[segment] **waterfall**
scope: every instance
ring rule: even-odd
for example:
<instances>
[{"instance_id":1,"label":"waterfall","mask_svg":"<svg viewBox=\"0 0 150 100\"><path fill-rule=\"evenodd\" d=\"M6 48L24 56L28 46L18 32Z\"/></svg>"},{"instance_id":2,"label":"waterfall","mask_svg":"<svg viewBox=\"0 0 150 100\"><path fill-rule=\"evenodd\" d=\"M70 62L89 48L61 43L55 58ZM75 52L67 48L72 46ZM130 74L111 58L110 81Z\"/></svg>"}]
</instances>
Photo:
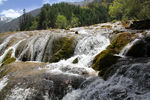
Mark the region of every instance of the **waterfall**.
<instances>
[{"instance_id":1,"label":"waterfall","mask_svg":"<svg viewBox=\"0 0 150 100\"><path fill-rule=\"evenodd\" d=\"M127 44L120 52L118 56L122 57L126 57L125 56L127 52L139 39L135 39L135 40Z\"/></svg>"},{"instance_id":2,"label":"waterfall","mask_svg":"<svg viewBox=\"0 0 150 100\"><path fill-rule=\"evenodd\" d=\"M62 73L60 74L81 75L87 74L92 75L96 75L96 73L92 68L88 67L91 66L92 61L95 56L100 52L103 50L110 44L109 39L107 39L107 38L103 36L98 34L92 35L88 34L90 35L85 35L79 38L78 41L78 42L75 48L74 56L66 60L62 60L56 63L52 63L47 65L46 68L47 71L55 74L59 74ZM78 58L78 62L75 64L72 63L74 59Z\"/></svg>"},{"instance_id":3,"label":"waterfall","mask_svg":"<svg viewBox=\"0 0 150 100\"><path fill-rule=\"evenodd\" d=\"M108 80L105 81L105 80L99 78L94 81L89 85L83 89L79 89L67 94L63 99L64 100L69 100L69 98L73 98L70 100L117 100L121 99L126 100L149 100L150 96L150 77L149 79L150 73L149 65L150 66L149 60L142 59L138 60L125 61L124 60L117 63L114 67L119 66L121 67L113 74L115 75L110 76Z\"/></svg>"},{"instance_id":4,"label":"waterfall","mask_svg":"<svg viewBox=\"0 0 150 100\"><path fill-rule=\"evenodd\" d=\"M31 63L31 65L29 65L32 70L27 72L28 73L29 72L30 74L36 72L41 73L44 75L38 77L38 75L36 75L38 79L40 81L39 82L34 83L33 87L30 87L33 80L36 80L35 76L30 75L34 79L30 78L26 78L27 76L23 78L20 78L18 84L17 84L11 88L10 93L12 94L6 94L5 99L6 100L13 100L11 99L19 100L32 99L38 97L38 95L36 91L40 91L41 94L40 97L46 100L50 99L59 99L66 94L78 88L80 83L82 82L89 77L97 76L97 72L91 68L92 61L96 55L107 47L110 43L109 38L105 35L107 34L99 34L100 30L99 31L94 33L90 33L91 31L83 29L80 34L76 35L77 34L67 33L64 31L60 31L65 33L59 33L50 31L28 32L15 33L4 40L4 42L0 45L1 49L0 63L2 64L3 61L6 56L9 52L11 49L12 51L10 57L14 57L18 60L13 64L17 67L21 68L22 64L20 63L24 63L21 61L26 61L26 64ZM69 39L74 38L73 43L73 52L72 56L66 59L61 59L57 62L55 62L49 63L49 61L54 54L61 51L63 48L63 44L64 46L66 44L62 42L64 41L68 42L65 40ZM9 85L10 85L9 82L14 82L9 78L13 76L8 74L8 78L3 77L3 78L0 82L2 84L1 89L2 90ZM42 62L46 62L44 66L37 65L39 66L35 68L31 67L37 64ZM43 89L46 85L49 88L43 91L39 88L34 89L37 86L42 87L43 84ZM59 87L61 89L57 89L51 93L49 93L49 90L53 90L54 87L57 88ZM55 86L56 82L57 84L58 78L61 83L56 87ZM47 80L46 76L52 78L52 80ZM76 64L72 62L76 59L78 59L77 60ZM10 73L14 75L18 73L14 72ZM61 91L63 93L58 94L57 91ZM28 85L29 83L29 85L28 89L24 84ZM2 73L5 68L4 68L0 70ZM19 72L18 76L24 72ZM24 81L24 78L26 79L29 81ZM61 88L65 88L62 91ZM16 66L15 64L18 63L18 65ZM22 65L27 67L28 66L24 65L24 64ZM44 77L39 79L39 77ZM52 82L54 84L49 84ZM62 87L62 86L62 82L64 87ZM56 79L54 78L52 77L56 77ZM9 67L8 65L6 68ZM59 49L61 50L56 50ZM48 82L51 81L50 83ZM24 82L23 84L21 83Z\"/></svg>"},{"instance_id":5,"label":"waterfall","mask_svg":"<svg viewBox=\"0 0 150 100\"><path fill-rule=\"evenodd\" d=\"M110 66L110 72L107 72L107 80L105 80L101 77L98 77L98 72L91 68L94 57L107 48L110 43L109 37L111 37L113 31L117 29L123 31L131 31L127 30L119 23L111 24L113 23L105 23L107 24L102 24L91 26L77 28L73 28L69 30L65 30L57 29L36 31L18 32L11 34L1 42L0 47L0 99L3 100L149 100L150 96L150 77L149 79L150 73L150 61L148 57L142 58L138 58L124 57L129 49L140 39L136 39L127 45L122 50L119 55L121 58L114 65ZM17 58L15 62L7 64L6 66L3 66L4 59L8 56ZM102 25L110 26L110 29L102 28Z\"/></svg>"}]
</instances>

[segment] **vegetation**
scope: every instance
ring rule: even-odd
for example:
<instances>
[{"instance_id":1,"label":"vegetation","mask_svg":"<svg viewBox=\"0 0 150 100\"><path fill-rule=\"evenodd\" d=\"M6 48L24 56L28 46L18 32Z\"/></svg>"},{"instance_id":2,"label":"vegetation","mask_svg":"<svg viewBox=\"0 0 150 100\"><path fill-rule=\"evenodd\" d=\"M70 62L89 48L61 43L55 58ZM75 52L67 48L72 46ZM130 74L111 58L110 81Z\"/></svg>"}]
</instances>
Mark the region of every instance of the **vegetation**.
<instances>
[{"instance_id":1,"label":"vegetation","mask_svg":"<svg viewBox=\"0 0 150 100\"><path fill-rule=\"evenodd\" d=\"M12 54L12 48L11 51L10 49L4 58L2 62L3 62L10 58Z\"/></svg>"},{"instance_id":2,"label":"vegetation","mask_svg":"<svg viewBox=\"0 0 150 100\"><path fill-rule=\"evenodd\" d=\"M90 5L79 7L81 6L77 6L65 3L60 3L51 5L49 4L45 4L41 9L41 13L36 17L35 18L33 17L29 14L25 12L25 9L23 15L20 19L20 29L21 31L26 30L44 29L51 28L59 28L70 29L68 28L73 27L89 25L105 22L110 21L116 22L114 21L119 20L149 20L150 18L150 4L149 0L102 0L98 2L95 0L95 2L88 4Z\"/></svg>"},{"instance_id":3,"label":"vegetation","mask_svg":"<svg viewBox=\"0 0 150 100\"><path fill-rule=\"evenodd\" d=\"M121 33L117 34L111 42L111 44L106 48L112 51L111 52L114 54L116 54L120 53L120 52L123 48L125 46L133 40L135 39L135 36L133 34L129 33Z\"/></svg>"},{"instance_id":4,"label":"vegetation","mask_svg":"<svg viewBox=\"0 0 150 100\"><path fill-rule=\"evenodd\" d=\"M111 42L111 43L107 48L107 49L103 51L96 56L93 61L92 68L95 70L100 71L99 74L101 76L105 75L106 71L108 71L108 70L112 65L116 63L116 62L120 57L113 55L116 54L120 53L120 52L123 48L125 46L130 42L135 39L135 36L133 34L129 33L120 33L118 34L117 34Z\"/></svg>"},{"instance_id":5,"label":"vegetation","mask_svg":"<svg viewBox=\"0 0 150 100\"><path fill-rule=\"evenodd\" d=\"M70 4L64 3L58 3L60 4L56 4L50 5L51 4L46 4L41 8L41 12L38 16L34 18L29 14L25 12L25 9L23 15L20 19L20 29L21 31L26 30L42 29L53 28L67 28L81 26L90 25L102 22L106 22L108 19L108 13L107 8L100 3L94 3L90 4L87 6L83 7L75 6Z\"/></svg>"},{"instance_id":6,"label":"vegetation","mask_svg":"<svg viewBox=\"0 0 150 100\"><path fill-rule=\"evenodd\" d=\"M34 18L29 14L26 13L25 8L23 11L23 16L20 17L19 26L20 24L20 31L28 30L32 30L31 29L33 26L33 22ZM35 25L34 24L34 26L35 26Z\"/></svg>"},{"instance_id":7,"label":"vegetation","mask_svg":"<svg viewBox=\"0 0 150 100\"><path fill-rule=\"evenodd\" d=\"M66 59L72 56L74 52L74 37L67 37L69 38L66 37L62 38L64 37L58 39L58 41L57 39L53 45L52 50L53 48L53 53L52 57L51 57L49 62L57 62L62 59Z\"/></svg>"},{"instance_id":8,"label":"vegetation","mask_svg":"<svg viewBox=\"0 0 150 100\"><path fill-rule=\"evenodd\" d=\"M78 58L74 59L72 63L74 64L78 63Z\"/></svg>"},{"instance_id":9,"label":"vegetation","mask_svg":"<svg viewBox=\"0 0 150 100\"><path fill-rule=\"evenodd\" d=\"M63 29L67 27L67 21L66 17L62 15L58 15L56 19L56 27L61 29L62 28Z\"/></svg>"},{"instance_id":10,"label":"vegetation","mask_svg":"<svg viewBox=\"0 0 150 100\"><path fill-rule=\"evenodd\" d=\"M149 0L114 0L112 5L110 5L109 9L109 13L111 18L120 20L124 19L122 20L135 19L139 19L141 20L150 19L150 4Z\"/></svg>"}]
</instances>

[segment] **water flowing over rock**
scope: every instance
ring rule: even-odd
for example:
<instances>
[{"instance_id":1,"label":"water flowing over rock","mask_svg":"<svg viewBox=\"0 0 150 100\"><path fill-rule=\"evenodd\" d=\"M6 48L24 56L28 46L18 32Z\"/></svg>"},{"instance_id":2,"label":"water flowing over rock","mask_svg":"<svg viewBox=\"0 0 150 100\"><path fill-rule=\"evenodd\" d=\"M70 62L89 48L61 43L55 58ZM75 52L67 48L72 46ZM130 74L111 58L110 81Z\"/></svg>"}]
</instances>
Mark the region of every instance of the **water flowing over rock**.
<instances>
[{"instance_id":1,"label":"water flowing over rock","mask_svg":"<svg viewBox=\"0 0 150 100\"><path fill-rule=\"evenodd\" d=\"M63 98L63 96L75 89L79 88L80 84L90 76L94 76L97 74L90 66L93 59L95 55L105 49L109 44L109 39L103 34L108 34L109 30L99 33L101 29L94 29L94 33L90 33L90 29L83 28L84 32L79 32L81 33L75 35L76 29L71 29L70 31L64 30L54 30L19 32L11 34L8 34L8 37L4 39L0 46L1 55L0 58L1 67L0 70L1 84L0 99L3 100L20 100L20 99L24 100L28 99L29 100L59 100ZM10 64L8 63L4 65L4 61L14 56L18 60L15 62ZM78 58L78 62L75 64L72 63L75 58ZM48 63L42 63L46 61ZM6 35L4 33L3 37ZM79 29L81 28L76 28Z\"/></svg>"},{"instance_id":2,"label":"water flowing over rock","mask_svg":"<svg viewBox=\"0 0 150 100\"><path fill-rule=\"evenodd\" d=\"M90 84L90 85L83 89L82 88L74 91L72 93L68 93L64 98L63 100L67 100L71 97L72 97L72 100L118 100L122 99L127 100L149 100L150 94L150 77L149 79L150 74L150 70L149 65L150 67L149 59L138 59L136 60L130 59L130 61L126 59L122 59L115 65L113 66L117 68L118 69L114 72L112 71L113 73L108 73L109 77L107 81L104 81L104 80L100 78L98 80L98 78ZM72 96L73 94L76 96ZM113 74L111 75L109 74Z\"/></svg>"},{"instance_id":3,"label":"water flowing over rock","mask_svg":"<svg viewBox=\"0 0 150 100\"><path fill-rule=\"evenodd\" d=\"M141 58L137 59L127 58L118 58L114 65L110 65L103 78L98 77L98 72L92 69L92 63L96 55L97 55L107 48L110 44L110 40L114 37L120 33L113 32L117 30L129 34L126 38L130 40L130 36L133 31L125 29L120 22L116 23L106 23L83 27L73 28L69 30L55 29L35 31L31 31L8 33L4 33L0 34L0 100L118 100L122 99L129 100L146 100L150 97L150 93L149 88L150 88L149 67L149 58ZM136 42L131 42L132 45L128 46L127 50L122 50L124 56ZM148 37L144 38L144 42L148 43L149 39ZM118 53L124 47L120 47L117 52ZM115 57L113 53L111 57ZM136 41L134 37L133 41ZM125 42L124 46L127 44Z\"/></svg>"}]
</instances>

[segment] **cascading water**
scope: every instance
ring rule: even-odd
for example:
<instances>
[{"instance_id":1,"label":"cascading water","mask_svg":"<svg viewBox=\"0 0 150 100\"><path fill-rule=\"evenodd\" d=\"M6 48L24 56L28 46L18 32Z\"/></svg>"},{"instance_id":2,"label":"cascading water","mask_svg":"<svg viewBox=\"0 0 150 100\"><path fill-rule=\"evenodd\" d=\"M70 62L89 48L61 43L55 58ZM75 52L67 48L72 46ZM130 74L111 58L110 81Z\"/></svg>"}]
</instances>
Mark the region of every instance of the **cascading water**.
<instances>
[{"instance_id":1,"label":"cascading water","mask_svg":"<svg viewBox=\"0 0 150 100\"><path fill-rule=\"evenodd\" d=\"M69 38L74 37L74 52L73 56L67 59L62 59L58 62L50 63L45 64L43 68L43 65L36 68L32 68L38 73L42 73L43 75L38 77L43 77L44 80L46 76L51 78L53 83L54 84L47 83L47 77L46 79L46 83L42 85L47 84L49 88L47 89L52 89L52 91L54 86L54 91L51 92L53 93L45 92L50 90L45 90L41 93L41 97L39 98L43 98L46 100L50 99L54 100L56 99L57 100L61 98L66 94L77 88L81 82L82 82L87 78L91 76L95 76L98 74L90 67L93 59L97 54L103 50L110 44L109 39L105 36L103 36L103 34L108 32L108 29L106 32L104 31L100 34L99 35L99 30L95 29L97 32L91 34L89 30L84 29L84 33L78 34L78 35L71 33L72 34L67 33L65 31L57 31L60 32L65 32L64 33L60 33L48 31L43 32L36 32L16 33L16 34L15 41L12 42L12 45L2 45L1 47L4 48L4 46L6 46L4 51L0 57L1 63L2 65L3 60L10 50L13 50L11 57L16 57L19 62L17 63L22 63L19 61L31 61L27 63L31 63L33 65L37 63L43 62L49 62L49 61L54 53L54 48L53 46L55 45L59 47L59 45L57 45L59 39L65 39L65 37ZM12 87L10 95L6 95L5 99L8 100L20 100L20 99L24 100L28 98L29 100L34 98L34 99L38 97L36 86L38 86L37 81L33 87L27 88L23 88L27 86L21 85L22 86L17 85ZM10 85L6 82L12 81L8 78L12 76L7 75L7 81L5 81L5 78L1 80L2 86L1 90L5 89L5 86ZM8 36L5 41L6 41L5 44L9 44L11 41ZM73 63L74 59L78 59L78 63ZM61 85L62 83L64 87L64 90L59 90L63 87ZM57 90L55 90L55 86L61 88ZM23 84L29 84L31 83L27 81ZM19 80L20 84L24 80L20 79ZM51 76L55 77L57 77L54 80ZM61 84L56 81L60 80ZM25 94L20 94L25 91ZM23 34L23 36L19 35L17 34ZM56 93L58 92L62 91L61 92L63 93ZM57 80L57 78L61 78ZM56 53L59 52L58 50ZM30 72L33 73L33 71ZM15 79L18 80L18 78ZM13 36L12 39L14 38ZM36 79L35 77L34 80Z\"/></svg>"},{"instance_id":2,"label":"cascading water","mask_svg":"<svg viewBox=\"0 0 150 100\"><path fill-rule=\"evenodd\" d=\"M119 54L119 56L124 57L129 49L140 39L135 39L135 40L130 43L129 43L123 48Z\"/></svg>"},{"instance_id":3,"label":"cascading water","mask_svg":"<svg viewBox=\"0 0 150 100\"><path fill-rule=\"evenodd\" d=\"M107 24L97 25L93 26L77 28L73 28L69 30L49 30L22 32L15 33L4 39L0 46L0 64L2 64L4 59L8 54L10 50L12 50L11 57L16 57L17 61L1 68L0 69L0 100L62 100L60 99L67 100L149 100L150 96L150 77L149 71L150 60L147 58L136 59L126 58L119 59L117 63L111 67L113 68L111 73L108 73L108 79L104 80L101 78L97 77L97 72L91 68L92 61L96 55L103 51L110 43L109 38L109 33L112 33L116 29L124 31L126 30L121 26L112 25L112 29L107 29L99 28L103 25L111 25L111 23ZM125 47L120 54L124 55L127 50L137 41L135 40ZM67 54L69 56L64 56L63 54ZM78 34L74 33L78 30ZM62 51L64 50L69 50L66 52ZM56 61L52 59L54 57Z\"/></svg>"},{"instance_id":4,"label":"cascading water","mask_svg":"<svg viewBox=\"0 0 150 100\"><path fill-rule=\"evenodd\" d=\"M86 35L82 37L79 37L83 39L79 39L75 49L74 56L66 60L62 60L56 63L53 63L46 66L47 70L52 72L54 73L58 73L56 72L60 73L75 74L80 75L84 74L83 75L88 73L92 75L92 74L96 74L96 73L92 68L88 67L91 66L91 62L95 56L97 54L106 48L109 44L109 40L105 37L101 35L97 34L93 35ZM76 57L79 61L75 64L72 63L75 58L76 60Z\"/></svg>"},{"instance_id":5,"label":"cascading water","mask_svg":"<svg viewBox=\"0 0 150 100\"><path fill-rule=\"evenodd\" d=\"M104 100L149 100L150 96L150 77L149 79L150 73L149 65L150 66L149 60L141 59L134 60L132 59L128 60L122 59L124 60L120 60L115 66L114 64L114 68L116 67L119 69L110 77L109 77L107 81L104 80L100 78L98 78L89 85L88 85L83 89L79 89L67 94L63 99L64 100Z\"/></svg>"}]
</instances>

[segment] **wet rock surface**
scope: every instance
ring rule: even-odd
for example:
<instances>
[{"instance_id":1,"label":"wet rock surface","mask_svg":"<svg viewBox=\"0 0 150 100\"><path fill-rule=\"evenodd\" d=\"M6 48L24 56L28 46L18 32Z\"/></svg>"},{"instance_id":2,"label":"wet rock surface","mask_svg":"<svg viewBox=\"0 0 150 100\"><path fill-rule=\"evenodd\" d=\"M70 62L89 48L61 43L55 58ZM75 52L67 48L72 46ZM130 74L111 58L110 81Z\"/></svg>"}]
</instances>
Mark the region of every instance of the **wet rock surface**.
<instances>
[{"instance_id":1,"label":"wet rock surface","mask_svg":"<svg viewBox=\"0 0 150 100\"><path fill-rule=\"evenodd\" d=\"M150 29L150 20L144 20L140 21L133 21L133 22L130 26L131 29L140 29L138 30L142 29L144 30L145 29Z\"/></svg>"},{"instance_id":2,"label":"wet rock surface","mask_svg":"<svg viewBox=\"0 0 150 100\"><path fill-rule=\"evenodd\" d=\"M130 48L126 54L126 56L137 57L150 57L150 51L149 53L150 49L150 35L149 34L139 40Z\"/></svg>"},{"instance_id":3,"label":"wet rock surface","mask_svg":"<svg viewBox=\"0 0 150 100\"><path fill-rule=\"evenodd\" d=\"M0 35L0 56L0 100L67 100L108 100L110 99L115 100L119 100L123 98L127 100L149 100L150 94L149 87L149 55L150 45L149 47L150 38L147 34L150 32L146 31L125 29L120 21L115 23L110 23L98 24L90 26L72 28L68 30L54 29L45 30L37 31L32 31L16 32L12 34ZM126 57L126 55L120 56L120 53L129 43L134 44L129 46L134 46L129 50L127 47L127 52L131 52L130 57ZM93 61L95 65L92 67L96 70L91 69ZM98 72L94 70L100 71L99 75L103 77L98 77ZM137 37L140 42L135 41ZM142 58L137 58L137 56Z\"/></svg>"},{"instance_id":4,"label":"wet rock surface","mask_svg":"<svg viewBox=\"0 0 150 100\"><path fill-rule=\"evenodd\" d=\"M26 97L24 97L24 99L33 100L45 100L45 97L52 100L58 100L62 99L64 95L66 95L70 90L70 92L74 89L78 89L80 85L85 79L85 77L79 76L66 75L62 74L58 74L46 73L45 70L38 70L39 67L44 66L45 66L45 64L31 63L27 63L24 65L26 63L19 63L15 63L5 66L6 68L4 69L8 69L10 70L7 74L9 79L8 84L4 87L0 93L0 99L3 100L6 98L13 99L18 97L14 97L21 94L14 94L13 95L12 90L16 88L24 89L21 91L26 92L25 89L28 89L33 92L31 93L33 94L27 93ZM13 67L12 71L8 68ZM26 68L27 67L29 68ZM17 90L16 91L17 93Z\"/></svg>"},{"instance_id":5,"label":"wet rock surface","mask_svg":"<svg viewBox=\"0 0 150 100\"><path fill-rule=\"evenodd\" d=\"M149 91L150 86L149 82L150 80L149 75L150 71L149 66L150 63L149 62L150 60L145 58L133 59L126 58L124 59L120 59L114 66L113 64L113 69L110 70L106 75L107 75L107 79L106 81L100 78L92 82L92 83L82 90L79 90L79 91L81 95L79 95L75 98L78 100L110 100L108 99L115 100L123 99L132 100L148 100L150 96L150 89Z\"/></svg>"}]
</instances>

